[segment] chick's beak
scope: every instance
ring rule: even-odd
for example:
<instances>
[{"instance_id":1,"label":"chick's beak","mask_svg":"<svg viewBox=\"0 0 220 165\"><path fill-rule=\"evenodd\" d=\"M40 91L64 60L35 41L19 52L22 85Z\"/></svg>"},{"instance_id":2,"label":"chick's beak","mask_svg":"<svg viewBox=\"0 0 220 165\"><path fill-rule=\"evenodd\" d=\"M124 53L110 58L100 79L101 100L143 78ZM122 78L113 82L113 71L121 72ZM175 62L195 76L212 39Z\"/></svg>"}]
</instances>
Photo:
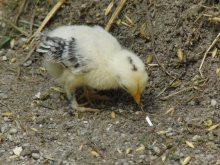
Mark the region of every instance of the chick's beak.
<instances>
[{"instance_id":1,"label":"chick's beak","mask_svg":"<svg viewBox=\"0 0 220 165\"><path fill-rule=\"evenodd\" d=\"M140 102L140 100L141 94L139 88L138 90L133 96L133 97L137 104L141 103Z\"/></svg>"}]
</instances>

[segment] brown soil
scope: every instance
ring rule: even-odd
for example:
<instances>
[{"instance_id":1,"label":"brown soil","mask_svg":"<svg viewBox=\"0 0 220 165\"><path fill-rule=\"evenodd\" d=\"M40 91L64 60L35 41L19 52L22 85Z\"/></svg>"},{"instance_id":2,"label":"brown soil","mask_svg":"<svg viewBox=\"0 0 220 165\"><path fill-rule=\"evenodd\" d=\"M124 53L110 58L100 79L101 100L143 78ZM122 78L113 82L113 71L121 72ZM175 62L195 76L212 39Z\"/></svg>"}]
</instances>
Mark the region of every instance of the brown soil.
<instances>
[{"instance_id":1,"label":"brown soil","mask_svg":"<svg viewBox=\"0 0 220 165\"><path fill-rule=\"evenodd\" d=\"M3 21L0 22L0 38L2 42L8 35L16 41L11 49L8 41L0 50L0 114L0 164L21 164L25 165L34 164L63 164L67 165L100 164L128 165L132 164L171 165L181 164L189 155L191 158L188 164L197 165L220 164L220 126L212 130L207 130L213 125L220 124L219 96L220 84L220 60L219 56L220 42L216 42L208 53L201 68L203 76L199 73L199 69L206 51L220 32L220 22L213 19L219 17L219 1L209 0L178 1L168 0L156 0L149 2L141 0L134 0L126 2L118 17L121 21L131 25L126 19L126 15L134 22L135 26L130 26L113 24L110 31L119 41L123 46L129 48L140 56L145 63L153 55L153 60L145 65L150 78L147 87L142 96L143 100L141 106L136 106L131 96L122 90L101 91L100 94L113 98L110 102L100 101L94 101L92 107L100 109L100 113L83 113L73 116L68 113L69 106L64 94L50 88L58 86L46 71L40 69L42 57L35 51L25 64L21 63L26 57L31 49L29 45L23 45L25 36ZM43 31L51 30L60 25L78 24L106 26L119 1L115 2L109 15L105 16L104 11L112 1L90 0L75 1L67 0L51 19ZM30 23L34 19L34 32L55 4L56 0L39 1L41 2L27 0L18 22L18 27L30 35ZM0 16L14 23L16 16L21 5L21 1L9 0L0 3ZM17 146L23 148L20 157L14 157L13 149ZM156 63L155 54L162 65L170 75L169 75ZM177 55L180 48L182 52L182 61ZM146 116L152 121L153 127L149 126ZM140 32L141 27L146 21L146 29ZM35 95L39 92L43 95L39 100ZM116 118L111 117L112 110L116 113ZM144 145L145 149L139 151L135 150ZM218 50L214 58L212 52L216 49ZM99 156L95 156L92 151L98 152ZM76 93L80 94L83 90L79 89ZM6 112L14 115L8 117ZM36 13L33 19L34 9ZM16 58L15 62L10 60Z\"/></svg>"}]
</instances>

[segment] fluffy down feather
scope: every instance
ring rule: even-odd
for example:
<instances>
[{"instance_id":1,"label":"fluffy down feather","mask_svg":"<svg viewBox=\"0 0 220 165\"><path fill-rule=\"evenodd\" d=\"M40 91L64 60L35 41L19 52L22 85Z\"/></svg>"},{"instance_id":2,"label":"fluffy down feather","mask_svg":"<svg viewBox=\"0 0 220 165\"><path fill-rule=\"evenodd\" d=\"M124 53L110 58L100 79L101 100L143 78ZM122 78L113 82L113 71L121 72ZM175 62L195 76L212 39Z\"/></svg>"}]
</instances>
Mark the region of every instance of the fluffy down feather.
<instances>
[{"instance_id":1,"label":"fluffy down feather","mask_svg":"<svg viewBox=\"0 0 220 165\"><path fill-rule=\"evenodd\" d=\"M63 85L69 99L72 100L72 108L83 111L86 109L82 107L78 107L74 93L76 87L85 85L86 86L100 90L122 88L132 95L137 103L140 103L140 98L141 94L145 88L148 78L148 76L145 70L145 65L137 55L130 51L122 48L118 41L114 37L99 26L92 27L80 25L76 26L61 26L52 31L47 34L39 33L36 38L39 42L39 46L37 52L45 53L45 59L43 63L45 67L56 81L60 84Z\"/></svg>"}]
</instances>

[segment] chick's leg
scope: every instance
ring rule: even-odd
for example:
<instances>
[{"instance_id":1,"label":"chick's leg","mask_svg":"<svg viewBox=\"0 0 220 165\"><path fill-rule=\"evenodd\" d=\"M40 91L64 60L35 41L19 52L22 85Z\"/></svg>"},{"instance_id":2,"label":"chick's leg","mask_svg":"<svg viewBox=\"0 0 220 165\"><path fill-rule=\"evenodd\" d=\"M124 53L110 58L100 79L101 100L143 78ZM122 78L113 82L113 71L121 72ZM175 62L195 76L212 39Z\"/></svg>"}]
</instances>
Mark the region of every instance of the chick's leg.
<instances>
[{"instance_id":1,"label":"chick's leg","mask_svg":"<svg viewBox=\"0 0 220 165\"><path fill-rule=\"evenodd\" d=\"M67 94L67 96L71 103L69 104L71 104L71 108L74 110L81 112L97 112L100 110L96 109L81 107L80 108L76 100L75 96L75 92L71 93L70 90L66 92Z\"/></svg>"},{"instance_id":2,"label":"chick's leg","mask_svg":"<svg viewBox=\"0 0 220 165\"><path fill-rule=\"evenodd\" d=\"M93 92L92 91L89 87L85 86L83 86L83 91L84 91L82 95L81 95L79 99L81 99L85 97L85 98L89 101L83 105L92 104L92 101L90 100L98 100L111 101L111 98L105 96L101 96Z\"/></svg>"}]
</instances>

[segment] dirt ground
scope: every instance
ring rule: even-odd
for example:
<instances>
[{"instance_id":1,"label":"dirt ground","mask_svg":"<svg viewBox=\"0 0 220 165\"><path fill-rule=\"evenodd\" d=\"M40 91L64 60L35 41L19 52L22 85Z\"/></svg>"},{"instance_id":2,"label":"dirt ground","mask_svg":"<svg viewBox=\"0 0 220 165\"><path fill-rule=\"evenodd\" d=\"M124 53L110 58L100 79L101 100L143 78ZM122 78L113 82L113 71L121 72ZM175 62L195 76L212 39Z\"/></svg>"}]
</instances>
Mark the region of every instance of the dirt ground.
<instances>
[{"instance_id":1,"label":"dirt ground","mask_svg":"<svg viewBox=\"0 0 220 165\"><path fill-rule=\"evenodd\" d=\"M27 37L3 20L2 17L14 24L22 1L11 0L7 1L2 0L0 4L0 40L1 44L0 59L0 164L21 165L37 164L60 165L85 165L89 164L128 165L133 164L160 165L164 164L169 165L187 164L187 159L190 159L188 165L201 165L220 164L220 97L219 93L220 87L220 42L212 43L220 32L220 2L216 0L150 0L132 0L126 2L116 21L110 29L110 33L118 39L121 45L134 51L146 64L146 69L149 75L149 81L145 90L142 95L143 102L138 107L131 96L123 90L100 91L99 93L112 98L112 101L94 101L92 107L100 109L100 113L81 113L75 116L68 113L69 103L64 94L50 87L59 87L42 67L41 61L44 58L34 51L25 63L21 63L27 56L31 49L30 45L24 44ZM119 0L115 1L112 9L106 17L105 10L112 1L88 0L75 1L67 0L45 26L44 31L51 30L60 25L67 25L82 24L91 26L98 25L105 27L119 3ZM56 0L36 1L27 0L19 17L17 26L28 34L35 32L46 16L56 3ZM211 49L202 63L206 50L212 45ZM147 115L153 124L151 127L146 120ZM157 56L165 71L158 64L155 56ZM82 89L78 89L77 94L82 93ZM127 15L134 24L126 19ZM31 21L35 25L30 29Z\"/></svg>"}]
</instances>

